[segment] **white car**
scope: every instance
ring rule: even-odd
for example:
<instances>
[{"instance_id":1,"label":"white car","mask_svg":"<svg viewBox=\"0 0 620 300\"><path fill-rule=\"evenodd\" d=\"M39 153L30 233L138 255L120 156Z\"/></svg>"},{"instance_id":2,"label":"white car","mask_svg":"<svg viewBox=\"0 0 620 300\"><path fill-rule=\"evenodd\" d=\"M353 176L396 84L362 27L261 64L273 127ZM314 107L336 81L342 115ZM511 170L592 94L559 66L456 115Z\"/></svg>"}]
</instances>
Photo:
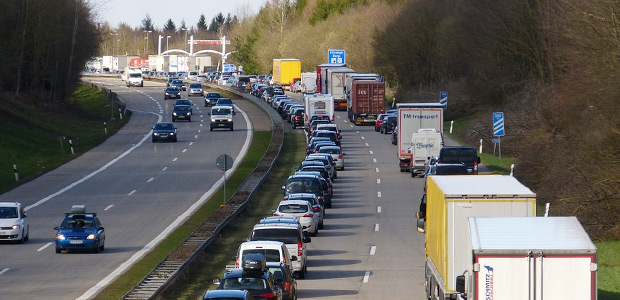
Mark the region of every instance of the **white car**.
<instances>
[{"instance_id":1,"label":"white car","mask_svg":"<svg viewBox=\"0 0 620 300\"><path fill-rule=\"evenodd\" d=\"M276 216L293 216L297 218L304 229L306 231L312 235L316 236L318 232L319 220L319 214L315 213L312 206L308 201L302 200L285 200L281 201L273 215Z\"/></svg>"},{"instance_id":2,"label":"white car","mask_svg":"<svg viewBox=\"0 0 620 300\"><path fill-rule=\"evenodd\" d=\"M315 194L309 193L292 193L288 195L288 199L286 200L299 200L308 201L313 208L313 211L319 215L319 218L318 229L322 229L323 227L324 215L325 215L324 211L324 207L322 205L319 201L317 196Z\"/></svg>"},{"instance_id":3,"label":"white car","mask_svg":"<svg viewBox=\"0 0 620 300\"><path fill-rule=\"evenodd\" d=\"M330 154L335 163L336 168L340 170L344 170L345 164L344 157L345 153L343 153L341 147L339 146L324 146L320 148L318 153L325 154Z\"/></svg>"},{"instance_id":4,"label":"white car","mask_svg":"<svg viewBox=\"0 0 620 300\"><path fill-rule=\"evenodd\" d=\"M0 202L0 240L9 241L15 241L22 243L29 240L29 223L24 210L21 204L17 202Z\"/></svg>"}]
</instances>

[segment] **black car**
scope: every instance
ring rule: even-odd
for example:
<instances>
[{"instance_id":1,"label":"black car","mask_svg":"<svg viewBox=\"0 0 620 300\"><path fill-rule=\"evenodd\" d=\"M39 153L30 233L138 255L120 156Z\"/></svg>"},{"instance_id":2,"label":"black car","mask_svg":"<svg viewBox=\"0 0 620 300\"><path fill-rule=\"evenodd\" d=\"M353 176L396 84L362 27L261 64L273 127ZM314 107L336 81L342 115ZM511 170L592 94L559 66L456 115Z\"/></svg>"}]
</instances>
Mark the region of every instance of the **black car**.
<instances>
[{"instance_id":1,"label":"black car","mask_svg":"<svg viewBox=\"0 0 620 300\"><path fill-rule=\"evenodd\" d=\"M165 90L165 100L172 98L176 98L177 99L181 97L179 88L171 86L172 87L167 87Z\"/></svg>"},{"instance_id":2,"label":"black car","mask_svg":"<svg viewBox=\"0 0 620 300\"><path fill-rule=\"evenodd\" d=\"M290 119L294 129L298 127L299 126L303 126L304 124L305 109L301 108L296 110L295 110Z\"/></svg>"},{"instance_id":3,"label":"black car","mask_svg":"<svg viewBox=\"0 0 620 300\"><path fill-rule=\"evenodd\" d=\"M291 269L286 263L278 262L268 262L267 266L275 281L282 291L283 299L290 300L297 300L297 285L296 280Z\"/></svg>"},{"instance_id":4,"label":"black car","mask_svg":"<svg viewBox=\"0 0 620 300\"><path fill-rule=\"evenodd\" d=\"M477 155L476 149L474 147L453 146L449 147L445 147L441 148L438 158L438 164L455 163L463 163L467 166L469 174L478 174L478 166L480 163L480 159Z\"/></svg>"},{"instance_id":5,"label":"black car","mask_svg":"<svg viewBox=\"0 0 620 300\"><path fill-rule=\"evenodd\" d=\"M181 90L185 91L186 89L186 85L182 80L178 79L174 80L173 79L170 83L170 86L172 86L176 87Z\"/></svg>"},{"instance_id":6,"label":"black car","mask_svg":"<svg viewBox=\"0 0 620 300\"><path fill-rule=\"evenodd\" d=\"M284 192L284 197L286 197L292 193L312 193L316 195L319 202L323 202L325 196L322 184L320 179L318 176L298 175L291 175L287 180L286 184L282 188Z\"/></svg>"},{"instance_id":7,"label":"black car","mask_svg":"<svg viewBox=\"0 0 620 300\"><path fill-rule=\"evenodd\" d=\"M191 110L191 106L185 105L175 105L172 114L172 122L174 122L179 119L187 120L187 121L191 122L191 114L192 116Z\"/></svg>"},{"instance_id":8,"label":"black car","mask_svg":"<svg viewBox=\"0 0 620 300\"><path fill-rule=\"evenodd\" d=\"M380 133L387 134L391 133L395 128L397 124L397 117L392 115L387 115L384 119L381 124L380 129Z\"/></svg>"},{"instance_id":9,"label":"black car","mask_svg":"<svg viewBox=\"0 0 620 300\"><path fill-rule=\"evenodd\" d=\"M277 284L274 277L267 267L265 257L259 253L251 253L244 256L242 264L242 268L236 269L230 269L225 272L221 281L214 283L219 283L218 290L246 290L250 292L254 299L274 300L283 300L282 290Z\"/></svg>"},{"instance_id":10,"label":"black car","mask_svg":"<svg viewBox=\"0 0 620 300\"><path fill-rule=\"evenodd\" d=\"M217 106L226 106L231 107L231 108L233 115L236 114L233 101L229 98L221 98L217 100L216 105Z\"/></svg>"},{"instance_id":11,"label":"black car","mask_svg":"<svg viewBox=\"0 0 620 300\"><path fill-rule=\"evenodd\" d=\"M210 106L214 106L221 97L222 99L222 96L217 92L207 92L204 98L204 103L205 107Z\"/></svg>"},{"instance_id":12,"label":"black car","mask_svg":"<svg viewBox=\"0 0 620 300\"><path fill-rule=\"evenodd\" d=\"M192 110L193 104L191 101L191 100L184 98L185 99L180 99L176 100L174 105L176 106L179 105L185 105L189 107L191 115L192 113L193 115L193 108Z\"/></svg>"},{"instance_id":13,"label":"black car","mask_svg":"<svg viewBox=\"0 0 620 300\"><path fill-rule=\"evenodd\" d=\"M155 142L159 140L164 140L168 141L177 142L177 130L172 122L159 122L153 127L152 136L152 142Z\"/></svg>"},{"instance_id":14,"label":"black car","mask_svg":"<svg viewBox=\"0 0 620 300\"><path fill-rule=\"evenodd\" d=\"M208 290L203 297L203 300L253 300L251 293L246 290Z\"/></svg>"}]
</instances>

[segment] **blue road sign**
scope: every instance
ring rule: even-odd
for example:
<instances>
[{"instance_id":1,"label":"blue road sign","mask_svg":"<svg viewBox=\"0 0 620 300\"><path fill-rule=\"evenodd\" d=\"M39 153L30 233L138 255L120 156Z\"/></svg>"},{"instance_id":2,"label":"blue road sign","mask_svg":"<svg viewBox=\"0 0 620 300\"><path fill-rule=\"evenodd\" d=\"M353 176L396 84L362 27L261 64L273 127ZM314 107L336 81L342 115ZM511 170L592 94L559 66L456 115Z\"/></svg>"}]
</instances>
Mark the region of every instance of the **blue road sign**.
<instances>
[{"instance_id":1,"label":"blue road sign","mask_svg":"<svg viewBox=\"0 0 620 300\"><path fill-rule=\"evenodd\" d=\"M328 52L328 63L331 64L345 64L346 59L345 61L346 52L345 50L341 50L329 49Z\"/></svg>"},{"instance_id":2,"label":"blue road sign","mask_svg":"<svg viewBox=\"0 0 620 300\"><path fill-rule=\"evenodd\" d=\"M504 116L503 112L494 112L493 115L493 128L494 136L504 136L505 134L504 120Z\"/></svg>"},{"instance_id":3,"label":"blue road sign","mask_svg":"<svg viewBox=\"0 0 620 300\"><path fill-rule=\"evenodd\" d=\"M492 138L492 143L500 143L500 139L498 138L494 138L493 140Z\"/></svg>"},{"instance_id":4,"label":"blue road sign","mask_svg":"<svg viewBox=\"0 0 620 300\"><path fill-rule=\"evenodd\" d=\"M234 72L235 70L235 65L233 64L224 64L224 72Z\"/></svg>"},{"instance_id":5,"label":"blue road sign","mask_svg":"<svg viewBox=\"0 0 620 300\"><path fill-rule=\"evenodd\" d=\"M442 104L444 109L447 109L448 97L448 92L446 91L441 91L440 94L440 104Z\"/></svg>"}]
</instances>

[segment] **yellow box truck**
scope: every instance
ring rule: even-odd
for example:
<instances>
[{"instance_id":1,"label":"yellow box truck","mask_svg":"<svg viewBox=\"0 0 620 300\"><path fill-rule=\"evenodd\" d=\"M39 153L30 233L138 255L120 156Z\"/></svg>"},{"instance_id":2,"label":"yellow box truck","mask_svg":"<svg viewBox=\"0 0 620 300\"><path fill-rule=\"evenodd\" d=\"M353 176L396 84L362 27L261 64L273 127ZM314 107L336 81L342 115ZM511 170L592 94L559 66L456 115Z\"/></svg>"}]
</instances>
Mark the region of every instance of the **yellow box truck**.
<instances>
[{"instance_id":1,"label":"yellow box truck","mask_svg":"<svg viewBox=\"0 0 620 300\"><path fill-rule=\"evenodd\" d=\"M456 278L464 273L471 264L467 251L468 241L468 217L530 217L536 215L536 195L529 189L512 176L494 175L434 175L427 177L426 186L426 193L421 200L417 223L418 231L425 233L425 287L427 299L456 299L458 294L456 287Z\"/></svg>"},{"instance_id":2,"label":"yellow box truck","mask_svg":"<svg viewBox=\"0 0 620 300\"><path fill-rule=\"evenodd\" d=\"M288 89L294 78L301 78L301 62L299 59L289 58L287 59L273 59L273 80L274 84L281 85L284 89Z\"/></svg>"}]
</instances>

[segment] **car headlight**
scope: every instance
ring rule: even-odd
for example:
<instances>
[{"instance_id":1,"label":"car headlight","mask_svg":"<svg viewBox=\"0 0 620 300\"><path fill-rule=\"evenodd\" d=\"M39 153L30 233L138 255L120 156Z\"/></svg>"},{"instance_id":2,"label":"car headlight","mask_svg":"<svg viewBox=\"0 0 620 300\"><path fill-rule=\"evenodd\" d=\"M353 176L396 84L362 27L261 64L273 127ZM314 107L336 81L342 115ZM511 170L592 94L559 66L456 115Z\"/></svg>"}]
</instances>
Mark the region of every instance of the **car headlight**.
<instances>
[{"instance_id":1,"label":"car headlight","mask_svg":"<svg viewBox=\"0 0 620 300\"><path fill-rule=\"evenodd\" d=\"M155 133L157 132L153 133L154 136L159 136L159 133Z\"/></svg>"},{"instance_id":2,"label":"car headlight","mask_svg":"<svg viewBox=\"0 0 620 300\"><path fill-rule=\"evenodd\" d=\"M227 119L228 122L232 122L232 119L228 118L230 119Z\"/></svg>"},{"instance_id":3,"label":"car headlight","mask_svg":"<svg viewBox=\"0 0 620 300\"><path fill-rule=\"evenodd\" d=\"M66 239L64 235L62 234L57 234L56 236L56 240L64 240Z\"/></svg>"},{"instance_id":4,"label":"car headlight","mask_svg":"<svg viewBox=\"0 0 620 300\"><path fill-rule=\"evenodd\" d=\"M173 132L171 132L170 135L175 135L175 133Z\"/></svg>"},{"instance_id":5,"label":"car headlight","mask_svg":"<svg viewBox=\"0 0 620 300\"><path fill-rule=\"evenodd\" d=\"M172 115L177 116L177 113L175 112L172 113L174 114Z\"/></svg>"},{"instance_id":6,"label":"car headlight","mask_svg":"<svg viewBox=\"0 0 620 300\"><path fill-rule=\"evenodd\" d=\"M12 226L12 228L13 230L17 230L21 228L19 224L16 224Z\"/></svg>"},{"instance_id":7,"label":"car headlight","mask_svg":"<svg viewBox=\"0 0 620 300\"><path fill-rule=\"evenodd\" d=\"M167 96L171 95L169 93L165 93L166 97Z\"/></svg>"},{"instance_id":8,"label":"car headlight","mask_svg":"<svg viewBox=\"0 0 620 300\"><path fill-rule=\"evenodd\" d=\"M211 119L211 122L216 122L216 120L215 119Z\"/></svg>"},{"instance_id":9,"label":"car headlight","mask_svg":"<svg viewBox=\"0 0 620 300\"><path fill-rule=\"evenodd\" d=\"M189 112L185 114L188 116L191 114Z\"/></svg>"},{"instance_id":10,"label":"car headlight","mask_svg":"<svg viewBox=\"0 0 620 300\"><path fill-rule=\"evenodd\" d=\"M89 234L87 237L88 240L92 240L96 239L96 235L94 234Z\"/></svg>"}]
</instances>

